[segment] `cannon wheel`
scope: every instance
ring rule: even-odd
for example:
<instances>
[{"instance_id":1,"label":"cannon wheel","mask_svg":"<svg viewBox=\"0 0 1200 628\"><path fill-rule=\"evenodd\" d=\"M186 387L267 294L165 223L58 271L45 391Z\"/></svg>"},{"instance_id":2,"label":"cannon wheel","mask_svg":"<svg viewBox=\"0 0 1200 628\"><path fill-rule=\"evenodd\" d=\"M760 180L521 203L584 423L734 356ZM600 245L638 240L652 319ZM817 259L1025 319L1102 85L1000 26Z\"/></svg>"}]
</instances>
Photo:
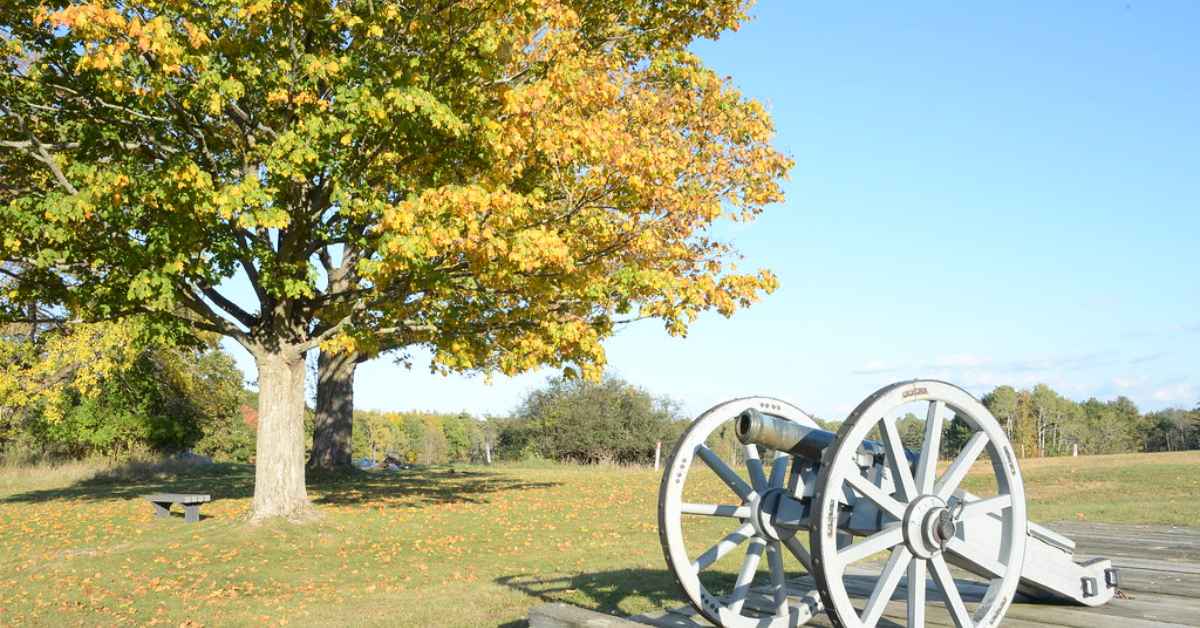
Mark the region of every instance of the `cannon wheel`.
<instances>
[{"instance_id":1,"label":"cannon wheel","mask_svg":"<svg viewBox=\"0 0 1200 628\"><path fill-rule=\"evenodd\" d=\"M832 624L841 627L875 626L902 579L907 574L907 622L909 626L925 626L926 578L931 575L956 626L998 627L1016 591L1020 579L1027 529L1023 484L1012 448L1003 430L991 413L967 392L948 383L932 380L917 380L885 386L862 402L841 426L835 446L827 449L816 485L817 515L810 520L814 575ZM883 529L849 546L838 547L839 506L850 490L856 498L868 500L885 515ZM923 447L912 473L891 412L909 402L928 401ZM876 425L883 437L887 473L894 478L895 493L887 494L861 472L862 444ZM968 470L985 450L989 456L998 494L957 505L963 493L955 494ZM937 478L937 459L944 427L955 414L966 422L973 434L942 476ZM947 564L952 564L989 578L987 591L972 614L968 609ZM880 570L867 603L858 609L847 592L848 571L873 573ZM873 568L864 558L889 551L886 565Z\"/></svg>"},{"instance_id":2,"label":"cannon wheel","mask_svg":"<svg viewBox=\"0 0 1200 628\"><path fill-rule=\"evenodd\" d=\"M730 628L750 627L773 628L802 625L820 610L818 595L813 591L796 605L789 605L783 557L784 547L809 569L809 554L794 536L782 541L764 530L758 516L760 499L769 488L783 488L791 455L776 454L768 475L756 446L743 446L747 458L745 472L739 473L704 443L708 437L724 424L733 422L741 412L751 408L810 427L818 425L803 411L781 400L763 397L750 397L722 403L703 413L680 438L665 467L659 494L659 534L666 561L692 604L708 621ZM689 556L684 541L683 518L694 516L730 517L732 532L695 558ZM692 463L697 460L711 469L730 489L728 502L719 504L688 503L683 500L684 488ZM745 556L732 592L722 597L706 589L699 576L704 569L748 540ZM771 580L773 613L758 614L746 604L750 587L764 552L767 556Z\"/></svg>"}]
</instances>

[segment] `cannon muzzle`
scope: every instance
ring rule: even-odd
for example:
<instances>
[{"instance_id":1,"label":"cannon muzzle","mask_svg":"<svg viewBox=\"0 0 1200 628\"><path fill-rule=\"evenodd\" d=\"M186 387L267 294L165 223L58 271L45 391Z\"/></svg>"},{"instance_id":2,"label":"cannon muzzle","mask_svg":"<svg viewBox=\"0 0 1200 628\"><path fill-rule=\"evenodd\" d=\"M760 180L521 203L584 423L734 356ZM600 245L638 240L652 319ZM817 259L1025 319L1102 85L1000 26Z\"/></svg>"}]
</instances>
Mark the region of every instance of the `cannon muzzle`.
<instances>
[{"instance_id":1,"label":"cannon muzzle","mask_svg":"<svg viewBox=\"0 0 1200 628\"><path fill-rule=\"evenodd\" d=\"M735 432L740 442L744 444L755 444L779 451L784 451L814 462L820 462L824 450L835 442L837 434L824 430L806 427L797 423L762 413L754 409L747 409L739 415L736 421Z\"/></svg>"}]
</instances>

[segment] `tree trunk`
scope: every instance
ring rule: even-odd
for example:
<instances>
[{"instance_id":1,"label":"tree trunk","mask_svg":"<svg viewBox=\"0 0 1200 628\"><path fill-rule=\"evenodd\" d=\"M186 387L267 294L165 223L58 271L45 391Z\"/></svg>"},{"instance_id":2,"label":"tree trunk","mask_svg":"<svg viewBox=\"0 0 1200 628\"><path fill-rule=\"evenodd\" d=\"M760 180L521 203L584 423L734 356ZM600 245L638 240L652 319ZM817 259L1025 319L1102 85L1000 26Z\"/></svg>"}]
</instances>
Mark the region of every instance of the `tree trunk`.
<instances>
[{"instance_id":1,"label":"tree trunk","mask_svg":"<svg viewBox=\"0 0 1200 628\"><path fill-rule=\"evenodd\" d=\"M332 354L321 350L318 358L315 426L312 453L308 463L309 468L330 470L350 467L352 463L353 398L353 383L356 367L361 355L353 352L340 352Z\"/></svg>"},{"instance_id":2,"label":"tree trunk","mask_svg":"<svg viewBox=\"0 0 1200 628\"><path fill-rule=\"evenodd\" d=\"M306 493L304 459L305 363L303 354L291 355L289 351L256 355L259 384L259 401L256 458L255 487L251 518L255 522L276 517L298 520L310 517L313 513Z\"/></svg>"}]
</instances>

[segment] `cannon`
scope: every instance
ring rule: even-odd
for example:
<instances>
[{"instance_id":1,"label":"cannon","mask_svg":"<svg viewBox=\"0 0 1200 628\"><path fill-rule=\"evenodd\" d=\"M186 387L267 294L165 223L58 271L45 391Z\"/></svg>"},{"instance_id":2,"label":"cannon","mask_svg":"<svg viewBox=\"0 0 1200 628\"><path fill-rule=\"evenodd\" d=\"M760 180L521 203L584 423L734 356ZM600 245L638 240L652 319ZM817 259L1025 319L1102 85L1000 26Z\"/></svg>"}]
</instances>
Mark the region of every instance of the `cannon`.
<instances>
[{"instance_id":1,"label":"cannon","mask_svg":"<svg viewBox=\"0 0 1200 628\"><path fill-rule=\"evenodd\" d=\"M1027 520L1022 475L1006 432L984 405L958 386L935 380L912 380L885 386L859 403L835 433L822 429L810 415L785 401L764 397L739 398L715 406L696 419L678 441L665 466L659 493L659 535L667 563L691 604L706 620L728 628L801 626L823 612L834 626L872 627L886 615L890 622L923 627L928 612L946 616L958 627L997 627L1017 594L1045 602L1098 606L1112 599L1118 587L1118 572L1107 559L1075 560L1072 540ZM901 435L897 418L904 409L924 416Z\"/></svg>"}]
</instances>

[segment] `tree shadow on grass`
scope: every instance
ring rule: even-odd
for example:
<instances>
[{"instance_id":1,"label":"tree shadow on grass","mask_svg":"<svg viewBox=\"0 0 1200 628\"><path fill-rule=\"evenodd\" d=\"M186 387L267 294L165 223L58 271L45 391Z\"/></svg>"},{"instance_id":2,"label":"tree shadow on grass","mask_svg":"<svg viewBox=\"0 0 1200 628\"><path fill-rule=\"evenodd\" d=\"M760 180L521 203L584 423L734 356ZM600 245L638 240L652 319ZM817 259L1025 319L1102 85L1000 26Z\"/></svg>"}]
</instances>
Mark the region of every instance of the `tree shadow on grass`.
<instances>
[{"instance_id":1,"label":"tree shadow on grass","mask_svg":"<svg viewBox=\"0 0 1200 628\"><path fill-rule=\"evenodd\" d=\"M548 489L558 486L559 482L531 482L501 473L481 471L466 471L432 467L426 467L397 472L374 472L352 471L333 474L312 475L309 486L314 503L336 505L371 504L383 506L418 508L429 505L462 503L477 504L488 503L488 495L508 491Z\"/></svg>"},{"instance_id":2,"label":"tree shadow on grass","mask_svg":"<svg viewBox=\"0 0 1200 628\"><path fill-rule=\"evenodd\" d=\"M546 578L532 575L514 575L497 578L497 583L516 590L547 603L561 602L604 613L629 617L629 612L622 607L628 598L641 598L656 607L675 608L688 604L672 573L664 569L621 569L616 570L567 576ZM519 621L514 626L524 625Z\"/></svg>"},{"instance_id":3,"label":"tree shadow on grass","mask_svg":"<svg viewBox=\"0 0 1200 628\"><path fill-rule=\"evenodd\" d=\"M0 499L0 503L29 502L43 502L57 500L101 500L137 498L145 494L161 492L210 494L215 499L234 499L247 497L253 494L254 470L252 465L227 463L205 464L166 461L159 463L132 462L99 471L93 476L64 487L37 490L14 494Z\"/></svg>"},{"instance_id":4,"label":"tree shadow on grass","mask_svg":"<svg viewBox=\"0 0 1200 628\"><path fill-rule=\"evenodd\" d=\"M552 482L529 482L502 473L478 471L461 471L432 467L419 467L401 472L368 472L356 470L332 473L311 473L307 480L309 494L314 504L343 505L368 504L389 507L419 508L427 505L457 503L487 503L487 495L505 491L546 489L559 485ZM65 487L24 492L0 498L0 503L41 502L57 500L91 500L134 499L146 494L160 492L210 494L214 500L251 498L254 491L254 466L246 464L200 464L169 461L162 463L130 463L99 472L94 476Z\"/></svg>"}]
</instances>

